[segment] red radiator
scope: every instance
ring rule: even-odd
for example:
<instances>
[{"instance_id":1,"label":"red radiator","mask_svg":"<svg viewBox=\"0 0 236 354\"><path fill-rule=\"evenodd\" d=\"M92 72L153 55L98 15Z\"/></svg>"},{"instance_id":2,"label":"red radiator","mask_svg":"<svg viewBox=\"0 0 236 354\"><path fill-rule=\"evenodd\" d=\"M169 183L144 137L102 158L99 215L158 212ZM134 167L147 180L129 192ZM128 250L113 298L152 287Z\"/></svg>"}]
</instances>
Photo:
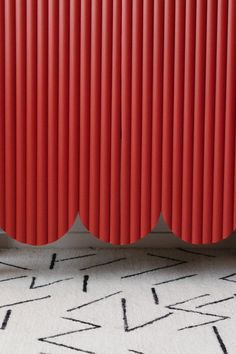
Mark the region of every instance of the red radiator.
<instances>
[{"instance_id":1,"label":"red radiator","mask_svg":"<svg viewBox=\"0 0 236 354\"><path fill-rule=\"evenodd\" d=\"M56 240L68 231L79 212L81 220L88 229L102 240L117 244L131 243L146 235L156 224L161 212L172 231L186 241L198 244L216 242L230 235L236 227L236 0L7 0L0 0L0 225L11 236L20 241L32 244L45 244Z\"/></svg>"}]
</instances>

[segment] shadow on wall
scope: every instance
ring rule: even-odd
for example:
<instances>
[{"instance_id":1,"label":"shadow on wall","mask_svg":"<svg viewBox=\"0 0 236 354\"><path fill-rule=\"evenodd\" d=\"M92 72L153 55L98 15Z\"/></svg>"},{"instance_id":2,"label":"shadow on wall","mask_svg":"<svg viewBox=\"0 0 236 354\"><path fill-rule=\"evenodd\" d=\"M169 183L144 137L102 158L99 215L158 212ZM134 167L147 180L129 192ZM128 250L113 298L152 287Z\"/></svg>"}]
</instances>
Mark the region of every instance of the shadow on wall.
<instances>
[{"instance_id":1,"label":"shadow on wall","mask_svg":"<svg viewBox=\"0 0 236 354\"><path fill-rule=\"evenodd\" d=\"M161 217L158 223L151 233L143 239L129 246L124 246L127 248L170 248L175 247L198 248L236 248L236 233L233 234L225 240L212 245L194 245L186 243L171 233ZM101 241L89 233L80 221L78 216L70 231L63 237L59 240L46 246L42 246L42 248L85 248L89 247L106 248L119 248L122 246L114 246ZM20 243L8 237L4 232L0 232L0 248L26 248L39 247L37 246L32 246Z\"/></svg>"}]
</instances>

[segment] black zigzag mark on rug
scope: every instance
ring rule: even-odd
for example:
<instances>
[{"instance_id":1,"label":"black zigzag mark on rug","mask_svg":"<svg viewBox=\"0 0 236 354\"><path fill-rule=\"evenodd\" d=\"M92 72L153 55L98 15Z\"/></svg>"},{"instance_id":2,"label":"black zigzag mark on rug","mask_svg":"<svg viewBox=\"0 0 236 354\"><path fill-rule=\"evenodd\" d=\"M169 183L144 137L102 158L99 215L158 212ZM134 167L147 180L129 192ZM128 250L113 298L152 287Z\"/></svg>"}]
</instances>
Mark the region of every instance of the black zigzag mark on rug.
<instances>
[{"instance_id":1,"label":"black zigzag mark on rug","mask_svg":"<svg viewBox=\"0 0 236 354\"><path fill-rule=\"evenodd\" d=\"M19 277L14 277L0 280L0 284L2 282L6 282L14 280L23 279L21 278L26 278L29 276L17 276Z\"/></svg>"},{"instance_id":2,"label":"black zigzag mark on rug","mask_svg":"<svg viewBox=\"0 0 236 354\"><path fill-rule=\"evenodd\" d=\"M68 320L70 321L79 323L84 324L90 325L91 327L84 329L82 330L85 331L90 330L92 329L101 328L101 325L99 325L89 322L81 320L68 317L62 317L62 319Z\"/></svg>"},{"instance_id":3,"label":"black zigzag mark on rug","mask_svg":"<svg viewBox=\"0 0 236 354\"><path fill-rule=\"evenodd\" d=\"M181 280L182 280L193 277L199 275L197 274L190 274L192 275L187 275L172 279L168 280L153 284L154 285L156 286L165 284L175 282Z\"/></svg>"},{"instance_id":4,"label":"black zigzag mark on rug","mask_svg":"<svg viewBox=\"0 0 236 354\"><path fill-rule=\"evenodd\" d=\"M163 259L174 262L174 264L167 265L153 268L135 273L130 274L122 276L121 279L124 279L137 276L142 275L160 270L171 268L180 265L188 263L187 261L177 259L163 256L158 255L149 253L147 253L148 256L155 257L162 259Z\"/></svg>"},{"instance_id":5,"label":"black zigzag mark on rug","mask_svg":"<svg viewBox=\"0 0 236 354\"><path fill-rule=\"evenodd\" d=\"M57 254L55 253L53 253L51 258L51 262L49 268L50 270L54 269L55 265L55 263L57 263L66 261L70 261L72 260L86 258L91 257L96 255L96 253L92 253L79 256L70 257L61 259L57 259Z\"/></svg>"},{"instance_id":6,"label":"black zigzag mark on rug","mask_svg":"<svg viewBox=\"0 0 236 354\"><path fill-rule=\"evenodd\" d=\"M84 304L78 306L67 310L67 312L71 312L93 304L107 299L114 296L119 294L123 292L122 291L118 291L118 292L113 293L100 298L94 300Z\"/></svg>"},{"instance_id":7,"label":"black zigzag mark on rug","mask_svg":"<svg viewBox=\"0 0 236 354\"><path fill-rule=\"evenodd\" d=\"M38 298L28 300L24 300L17 302L9 304L1 305L0 304L0 308L10 307L18 305L21 305L27 303L39 301L44 300L52 297L50 296L52 295L47 295L49 296L46 296Z\"/></svg>"},{"instance_id":8,"label":"black zigzag mark on rug","mask_svg":"<svg viewBox=\"0 0 236 354\"><path fill-rule=\"evenodd\" d=\"M48 283L40 285L35 285L35 282L37 278L36 277L32 277L32 281L30 285L29 289L36 289L46 287L53 285L57 283L60 283L66 281L74 279L71 277L72 278L67 278L59 280L58 280Z\"/></svg>"},{"instance_id":9,"label":"black zigzag mark on rug","mask_svg":"<svg viewBox=\"0 0 236 354\"><path fill-rule=\"evenodd\" d=\"M2 262L1 260L0 264L15 268L23 270L31 270L33 269L22 267L17 265L9 264L11 263Z\"/></svg>"},{"instance_id":10,"label":"black zigzag mark on rug","mask_svg":"<svg viewBox=\"0 0 236 354\"><path fill-rule=\"evenodd\" d=\"M155 288L151 288L152 293L154 301L154 302L157 306L159 303L159 299L157 294Z\"/></svg>"},{"instance_id":11,"label":"black zigzag mark on rug","mask_svg":"<svg viewBox=\"0 0 236 354\"><path fill-rule=\"evenodd\" d=\"M75 351L84 353L89 354L97 354L94 352L90 351L79 348L78 348L63 344L51 341L45 338L39 338L38 340L42 342L43 342L57 346L62 347L68 349L70 349ZM63 335L67 335L79 332L80 331L72 331L74 332L70 332L62 334ZM53 338L51 337L50 337L48 338Z\"/></svg>"},{"instance_id":12,"label":"black zigzag mark on rug","mask_svg":"<svg viewBox=\"0 0 236 354\"><path fill-rule=\"evenodd\" d=\"M236 280L231 280L230 278L234 276L236 276L236 273L232 273L232 274L219 278L221 280L228 281L229 282L236 283Z\"/></svg>"},{"instance_id":13,"label":"black zigzag mark on rug","mask_svg":"<svg viewBox=\"0 0 236 354\"><path fill-rule=\"evenodd\" d=\"M9 320L12 310L7 310L6 314L2 323L1 330L5 330L7 326Z\"/></svg>"},{"instance_id":14,"label":"black zigzag mark on rug","mask_svg":"<svg viewBox=\"0 0 236 354\"><path fill-rule=\"evenodd\" d=\"M152 320L137 326L130 328L128 323L127 312L126 299L122 297L121 302L123 312L123 316L124 328L125 332L129 332L151 325L156 322L166 318L173 314L173 312L170 312L165 315L162 316L154 319Z\"/></svg>"},{"instance_id":15,"label":"black zigzag mark on rug","mask_svg":"<svg viewBox=\"0 0 236 354\"><path fill-rule=\"evenodd\" d=\"M166 260L168 260L179 263L188 263L188 261L178 259L166 256L163 256L151 253L147 253L148 256L160 258Z\"/></svg>"},{"instance_id":16,"label":"black zigzag mark on rug","mask_svg":"<svg viewBox=\"0 0 236 354\"><path fill-rule=\"evenodd\" d=\"M84 275L83 284L83 292L87 292L88 285L89 275Z\"/></svg>"},{"instance_id":17,"label":"black zigzag mark on rug","mask_svg":"<svg viewBox=\"0 0 236 354\"><path fill-rule=\"evenodd\" d=\"M126 260L126 257L124 257L110 261L102 263L97 264L82 268L79 270L82 271L87 270L99 267L108 265L116 263L121 261Z\"/></svg>"},{"instance_id":18,"label":"black zigzag mark on rug","mask_svg":"<svg viewBox=\"0 0 236 354\"><path fill-rule=\"evenodd\" d=\"M127 351L137 354L145 354L142 352L130 349Z\"/></svg>"},{"instance_id":19,"label":"black zigzag mark on rug","mask_svg":"<svg viewBox=\"0 0 236 354\"><path fill-rule=\"evenodd\" d=\"M229 301L230 300L235 299L235 295L230 297L229 297L214 301L210 302L200 305L196 306L196 308L201 308L203 307L212 305L220 303Z\"/></svg>"},{"instance_id":20,"label":"black zigzag mark on rug","mask_svg":"<svg viewBox=\"0 0 236 354\"><path fill-rule=\"evenodd\" d=\"M209 321L194 325L187 326L182 328L178 329L178 331L194 328L211 324L228 319L231 317L225 316L209 313L207 313L199 311L185 309L176 307L176 306L181 305L194 300L202 297L209 296L209 294L205 294L200 296L192 298L176 303L175 304L166 306L166 308L170 309L171 310L184 311L182 312L198 314L201 316L206 316L215 317L218 319Z\"/></svg>"},{"instance_id":21,"label":"black zigzag mark on rug","mask_svg":"<svg viewBox=\"0 0 236 354\"><path fill-rule=\"evenodd\" d=\"M49 268L50 269L52 270L54 268L56 261L57 254L55 253L52 254L51 262Z\"/></svg>"},{"instance_id":22,"label":"black zigzag mark on rug","mask_svg":"<svg viewBox=\"0 0 236 354\"><path fill-rule=\"evenodd\" d=\"M57 334L52 336L41 338L38 339L39 341L65 348L80 352L90 354L96 354L96 353L91 351L80 348L74 347L60 343L55 342L50 339L52 339L59 338L63 336L67 336L71 334L78 333L91 330L95 330L99 328L101 328L101 326L88 322L83 321L79 320L76 320L68 318L64 318L64 319L71 320L87 325L91 326L90 327L72 331L64 333Z\"/></svg>"},{"instance_id":23,"label":"black zigzag mark on rug","mask_svg":"<svg viewBox=\"0 0 236 354\"><path fill-rule=\"evenodd\" d=\"M189 249L182 248L178 247L180 248L176 248L177 250L187 253L195 255L208 257L211 258L216 258L216 256L214 255L207 254L194 251Z\"/></svg>"},{"instance_id":24,"label":"black zigzag mark on rug","mask_svg":"<svg viewBox=\"0 0 236 354\"><path fill-rule=\"evenodd\" d=\"M217 327L213 326L213 330L215 334L221 348L223 353L226 354L228 354L228 352L224 343L221 336L220 335L218 330Z\"/></svg>"}]
</instances>

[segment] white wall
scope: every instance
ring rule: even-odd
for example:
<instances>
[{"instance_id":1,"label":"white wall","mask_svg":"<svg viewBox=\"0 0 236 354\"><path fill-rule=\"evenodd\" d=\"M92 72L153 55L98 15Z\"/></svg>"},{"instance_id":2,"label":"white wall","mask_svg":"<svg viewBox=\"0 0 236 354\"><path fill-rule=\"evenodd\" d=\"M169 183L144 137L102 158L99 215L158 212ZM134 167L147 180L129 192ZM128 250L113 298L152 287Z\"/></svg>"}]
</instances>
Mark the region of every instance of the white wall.
<instances>
[{"instance_id":1,"label":"white wall","mask_svg":"<svg viewBox=\"0 0 236 354\"><path fill-rule=\"evenodd\" d=\"M72 228L66 236L50 245L44 246L50 248L54 247L59 248L71 248L78 247L76 248L93 247L115 247L98 240L90 234L80 222L78 217ZM162 218L160 218L159 222L153 230L147 237L128 247L195 247L202 247L204 246L196 246L190 245L182 241L176 237L169 231ZM6 235L2 232L0 232L0 248L7 248L14 247L18 248L27 247L31 247L13 240ZM227 247L236 247L236 233L231 235L228 239L214 245L208 245L203 247Z\"/></svg>"}]
</instances>

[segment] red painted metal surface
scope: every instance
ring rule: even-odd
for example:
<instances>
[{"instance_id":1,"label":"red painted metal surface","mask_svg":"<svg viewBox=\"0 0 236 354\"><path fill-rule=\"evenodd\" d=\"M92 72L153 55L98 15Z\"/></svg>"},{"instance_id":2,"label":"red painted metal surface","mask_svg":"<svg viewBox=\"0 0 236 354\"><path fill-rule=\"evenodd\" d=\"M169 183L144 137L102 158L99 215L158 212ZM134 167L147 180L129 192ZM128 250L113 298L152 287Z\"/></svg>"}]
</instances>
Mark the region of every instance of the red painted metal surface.
<instances>
[{"instance_id":1,"label":"red painted metal surface","mask_svg":"<svg viewBox=\"0 0 236 354\"><path fill-rule=\"evenodd\" d=\"M236 227L236 2L231 0L48 0L0 0L0 225L9 235L22 242L39 245L55 241L69 230L78 212L83 223L92 233L104 241L119 244L132 243L145 236L156 224L161 213L172 231L185 241L198 244L216 242L230 235Z\"/></svg>"}]
</instances>

